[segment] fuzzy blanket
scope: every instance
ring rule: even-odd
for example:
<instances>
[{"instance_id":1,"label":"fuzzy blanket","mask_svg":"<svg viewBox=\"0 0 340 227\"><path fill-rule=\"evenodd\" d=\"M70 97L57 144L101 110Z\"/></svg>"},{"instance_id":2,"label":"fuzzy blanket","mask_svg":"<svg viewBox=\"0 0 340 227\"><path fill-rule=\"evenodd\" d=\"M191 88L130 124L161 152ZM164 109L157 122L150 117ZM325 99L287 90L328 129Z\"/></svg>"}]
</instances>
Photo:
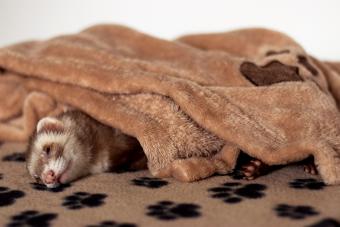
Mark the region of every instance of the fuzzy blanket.
<instances>
[{"instance_id":1,"label":"fuzzy blanket","mask_svg":"<svg viewBox=\"0 0 340 227\"><path fill-rule=\"evenodd\" d=\"M98 120L137 138L141 144L148 159L148 168L154 176L163 177L173 176L181 180L190 181L207 177L216 172L224 173L233 169L240 149L270 165L294 162L313 156L323 180L329 184L340 184L340 120L337 105L340 101L339 64L322 62L309 56L295 41L281 33L262 29L249 29L217 34L185 36L175 41L161 40L122 26L110 25L98 25L85 30L77 34L57 37L46 41L27 42L0 49L0 141L25 141L33 131L36 123L43 116L56 114L68 108L78 108Z\"/></svg>"}]
</instances>

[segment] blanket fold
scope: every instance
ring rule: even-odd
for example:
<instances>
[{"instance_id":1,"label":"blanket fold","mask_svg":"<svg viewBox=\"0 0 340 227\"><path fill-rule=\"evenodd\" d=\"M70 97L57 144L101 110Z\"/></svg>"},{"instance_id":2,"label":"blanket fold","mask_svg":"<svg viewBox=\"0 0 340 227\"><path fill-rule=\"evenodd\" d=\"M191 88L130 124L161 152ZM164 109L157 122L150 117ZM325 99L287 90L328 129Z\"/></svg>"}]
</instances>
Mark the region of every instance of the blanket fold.
<instances>
[{"instance_id":1,"label":"blanket fold","mask_svg":"<svg viewBox=\"0 0 340 227\"><path fill-rule=\"evenodd\" d=\"M213 162L215 157L222 159L230 171L234 166L238 151L231 155L230 147L235 147L269 164L284 164L301 160L311 155L315 157L320 172L327 184L340 184L339 116L336 104L339 100L339 63L324 63L310 56L292 39L280 33L262 29L249 29L217 34L184 36L175 41L161 40L123 26L113 25L98 25L76 34L57 37L49 40L22 43L0 49L0 140L26 141L38 120L47 115L55 115L68 108L77 108L105 124L118 128L139 140L148 159L148 166L152 174L164 177L173 175L171 165L181 160L203 157ZM12 124L21 115L23 120L20 128Z\"/></svg>"}]
</instances>

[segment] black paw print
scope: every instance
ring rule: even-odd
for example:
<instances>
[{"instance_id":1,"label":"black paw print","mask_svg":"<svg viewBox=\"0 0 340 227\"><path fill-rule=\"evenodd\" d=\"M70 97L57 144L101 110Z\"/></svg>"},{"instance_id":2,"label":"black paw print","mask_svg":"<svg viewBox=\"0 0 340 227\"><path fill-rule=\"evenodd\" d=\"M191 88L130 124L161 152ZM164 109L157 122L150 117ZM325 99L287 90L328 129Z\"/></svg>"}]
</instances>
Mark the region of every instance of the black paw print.
<instances>
[{"instance_id":1,"label":"black paw print","mask_svg":"<svg viewBox=\"0 0 340 227\"><path fill-rule=\"evenodd\" d=\"M134 179L132 181L133 184L138 186L142 186L154 189L155 188L159 188L164 186L168 184L168 182L160 179L159 178L141 177L140 178Z\"/></svg>"},{"instance_id":2,"label":"black paw print","mask_svg":"<svg viewBox=\"0 0 340 227\"><path fill-rule=\"evenodd\" d=\"M300 189L318 190L319 190L323 189L326 185L322 182L312 178L307 178L305 179L296 179L293 181L289 183L289 184L291 188Z\"/></svg>"},{"instance_id":3,"label":"black paw print","mask_svg":"<svg viewBox=\"0 0 340 227\"><path fill-rule=\"evenodd\" d=\"M66 189L70 187L72 185L68 183L66 184L62 184L55 188L49 188L42 184L36 183L30 183L33 189L41 191L46 191L55 193L62 192Z\"/></svg>"},{"instance_id":4,"label":"black paw print","mask_svg":"<svg viewBox=\"0 0 340 227\"><path fill-rule=\"evenodd\" d=\"M276 206L275 209L276 212L279 217L285 217L293 219L303 219L309 216L313 216L319 214L317 211L315 211L313 207L307 206L292 206L285 204L280 204Z\"/></svg>"},{"instance_id":5,"label":"black paw print","mask_svg":"<svg viewBox=\"0 0 340 227\"><path fill-rule=\"evenodd\" d=\"M50 222L55 219L57 218L57 214L53 213L39 213L38 211L32 210L27 210L29 211L24 211L17 215L11 217L11 222L6 226L11 227L27 227L32 226L46 227L50 226Z\"/></svg>"},{"instance_id":6,"label":"black paw print","mask_svg":"<svg viewBox=\"0 0 340 227\"><path fill-rule=\"evenodd\" d=\"M261 184L247 184L243 186L241 183L237 182L228 182L223 184L219 187L210 188L209 191L214 193L210 197L215 198L221 199L226 203L235 204L233 203L238 203L242 201L242 198L252 199L256 199L261 198L265 195L263 191L266 189L266 186Z\"/></svg>"},{"instance_id":7,"label":"black paw print","mask_svg":"<svg viewBox=\"0 0 340 227\"><path fill-rule=\"evenodd\" d=\"M25 194L24 192L17 190L10 190L9 188L5 187L0 187L0 207L3 206L7 206L12 204L15 203L16 199L23 197Z\"/></svg>"},{"instance_id":8,"label":"black paw print","mask_svg":"<svg viewBox=\"0 0 340 227\"><path fill-rule=\"evenodd\" d=\"M21 152L16 152L18 153L13 153L9 155L5 156L4 156L2 160L5 161L10 161L21 162L25 162L25 154Z\"/></svg>"},{"instance_id":9,"label":"black paw print","mask_svg":"<svg viewBox=\"0 0 340 227\"><path fill-rule=\"evenodd\" d=\"M86 207L91 207L89 208L100 206L105 203L104 202L103 200L108 196L104 194L92 194L84 192L77 192L72 195L65 197L62 205L68 208L69 209L80 209Z\"/></svg>"},{"instance_id":10,"label":"black paw print","mask_svg":"<svg viewBox=\"0 0 340 227\"><path fill-rule=\"evenodd\" d=\"M99 224L97 225L89 225L86 227L137 227L137 225L129 223L118 223L114 221L104 221Z\"/></svg>"},{"instance_id":11,"label":"black paw print","mask_svg":"<svg viewBox=\"0 0 340 227\"><path fill-rule=\"evenodd\" d=\"M151 205L146 208L149 210L147 213L148 216L152 216L158 219L165 220L174 220L180 218L195 218L200 216L201 215L199 211L200 207L200 206L190 203L183 203L175 204L174 202L168 201L160 201L155 205Z\"/></svg>"},{"instance_id":12,"label":"black paw print","mask_svg":"<svg viewBox=\"0 0 340 227\"><path fill-rule=\"evenodd\" d=\"M323 219L316 223L308 226L306 227L340 227L340 222L334 219L330 218L326 218L324 219Z\"/></svg>"}]
</instances>

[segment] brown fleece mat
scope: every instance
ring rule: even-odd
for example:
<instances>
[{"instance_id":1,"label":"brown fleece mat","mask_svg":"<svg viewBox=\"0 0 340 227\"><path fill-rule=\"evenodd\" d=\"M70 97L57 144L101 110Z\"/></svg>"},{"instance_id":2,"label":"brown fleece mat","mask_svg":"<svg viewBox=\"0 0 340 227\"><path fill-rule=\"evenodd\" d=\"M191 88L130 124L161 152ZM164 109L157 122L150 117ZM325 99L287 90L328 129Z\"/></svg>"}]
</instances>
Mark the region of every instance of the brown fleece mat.
<instances>
[{"instance_id":1,"label":"brown fleece mat","mask_svg":"<svg viewBox=\"0 0 340 227\"><path fill-rule=\"evenodd\" d=\"M338 187L324 185L319 178L304 173L302 166L289 166L253 181L238 180L236 176L216 176L203 181L191 183L181 183L171 179L158 179L151 177L148 171L121 173L109 173L92 176L81 180L53 191L48 191L40 185L34 184L26 174L23 152L26 144L5 143L0 147L0 226L109 226L113 227L143 226L147 227L154 226L215 226L340 226L340 215L339 211L340 197L340 192Z\"/></svg>"}]
</instances>

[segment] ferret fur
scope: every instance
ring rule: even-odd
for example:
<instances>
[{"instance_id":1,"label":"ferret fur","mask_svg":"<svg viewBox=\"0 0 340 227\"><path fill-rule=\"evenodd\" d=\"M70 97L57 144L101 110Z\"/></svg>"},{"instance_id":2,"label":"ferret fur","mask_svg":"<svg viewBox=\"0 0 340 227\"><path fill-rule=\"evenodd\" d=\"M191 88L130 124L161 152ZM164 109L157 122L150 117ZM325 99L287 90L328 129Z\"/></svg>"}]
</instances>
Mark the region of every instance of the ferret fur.
<instances>
[{"instance_id":1,"label":"ferret fur","mask_svg":"<svg viewBox=\"0 0 340 227\"><path fill-rule=\"evenodd\" d=\"M27 168L30 175L38 181L42 182L48 187L55 187L62 183L67 183L90 174L100 173L125 167L138 168L146 168L146 159L139 143L136 139L125 134L119 130L105 125L79 111L69 111L55 118L47 117L40 120L37 125L35 133L31 136L27 151ZM58 182L51 183L47 183L42 180L43 176L50 170L54 171L59 179Z\"/></svg>"}]
</instances>

